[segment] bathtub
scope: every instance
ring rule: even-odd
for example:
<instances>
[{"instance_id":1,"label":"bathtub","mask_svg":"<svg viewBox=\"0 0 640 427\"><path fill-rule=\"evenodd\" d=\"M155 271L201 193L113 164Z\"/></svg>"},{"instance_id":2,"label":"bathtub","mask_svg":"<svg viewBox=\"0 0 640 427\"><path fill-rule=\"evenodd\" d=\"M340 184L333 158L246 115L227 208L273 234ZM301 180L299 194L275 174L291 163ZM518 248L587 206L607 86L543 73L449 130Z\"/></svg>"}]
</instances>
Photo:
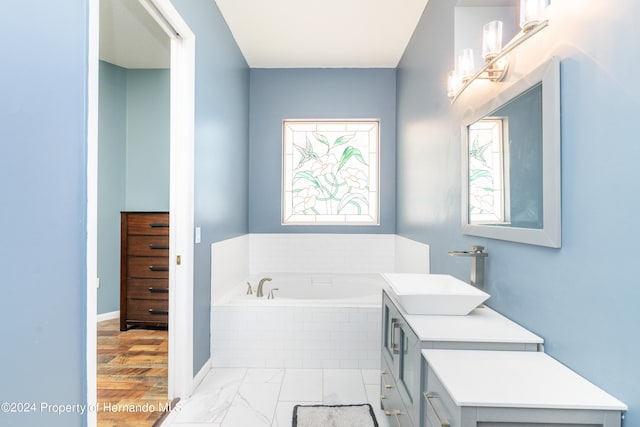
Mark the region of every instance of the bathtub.
<instances>
[{"instance_id":1,"label":"bathtub","mask_svg":"<svg viewBox=\"0 0 640 427\"><path fill-rule=\"evenodd\" d=\"M323 368L355 368L378 369L380 361L381 291L385 282L379 274L299 274L275 273L254 275L237 284L212 306L211 325L211 354L213 366L222 367ZM264 277L273 278L263 285L263 298L256 298L257 283ZM247 281L251 283L253 294L247 295ZM274 299L266 299L270 291L274 288Z\"/></svg>"},{"instance_id":2,"label":"bathtub","mask_svg":"<svg viewBox=\"0 0 640 427\"><path fill-rule=\"evenodd\" d=\"M385 283L379 274L361 274L319 275L275 273L271 274L252 275L236 286L221 299L219 303L224 305L291 306L309 306L362 307L380 307L381 302L381 288ZM264 298L257 298L257 290L260 280L265 277L273 279L264 283L263 288ZM250 283L252 294L247 294L248 284ZM270 290L273 290L273 299L268 298Z\"/></svg>"}]
</instances>

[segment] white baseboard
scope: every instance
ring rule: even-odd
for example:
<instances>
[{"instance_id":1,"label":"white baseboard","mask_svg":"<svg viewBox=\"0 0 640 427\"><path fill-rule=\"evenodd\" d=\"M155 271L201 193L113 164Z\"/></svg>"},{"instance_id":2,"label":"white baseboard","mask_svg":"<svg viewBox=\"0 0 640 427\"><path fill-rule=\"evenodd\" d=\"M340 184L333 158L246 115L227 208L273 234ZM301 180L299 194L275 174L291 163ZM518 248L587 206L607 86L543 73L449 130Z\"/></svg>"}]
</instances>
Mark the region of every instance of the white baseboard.
<instances>
[{"instance_id":1,"label":"white baseboard","mask_svg":"<svg viewBox=\"0 0 640 427\"><path fill-rule=\"evenodd\" d=\"M212 362L210 357L204 364L197 374L195 376L193 379L192 392L197 388L204 379L211 369L212 367Z\"/></svg>"},{"instance_id":2,"label":"white baseboard","mask_svg":"<svg viewBox=\"0 0 640 427\"><path fill-rule=\"evenodd\" d=\"M107 312L108 313L98 314L97 317L97 322L101 322L102 321L116 319L120 317L120 312L118 309L117 311Z\"/></svg>"}]
</instances>

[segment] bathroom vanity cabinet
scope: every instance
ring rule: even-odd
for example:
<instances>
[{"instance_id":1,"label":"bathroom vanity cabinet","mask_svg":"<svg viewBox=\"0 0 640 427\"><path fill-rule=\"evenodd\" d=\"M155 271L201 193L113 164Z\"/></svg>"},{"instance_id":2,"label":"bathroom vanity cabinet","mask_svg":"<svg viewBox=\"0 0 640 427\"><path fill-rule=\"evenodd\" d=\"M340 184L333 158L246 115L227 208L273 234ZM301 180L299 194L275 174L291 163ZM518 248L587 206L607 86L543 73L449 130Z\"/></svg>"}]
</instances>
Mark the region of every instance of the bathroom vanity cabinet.
<instances>
[{"instance_id":1,"label":"bathroom vanity cabinet","mask_svg":"<svg viewBox=\"0 0 640 427\"><path fill-rule=\"evenodd\" d=\"M169 288L168 284L169 258L169 212L121 212L121 219L120 322L120 330L125 331L130 325L167 327L168 323Z\"/></svg>"},{"instance_id":2,"label":"bathroom vanity cabinet","mask_svg":"<svg viewBox=\"0 0 640 427\"><path fill-rule=\"evenodd\" d=\"M539 337L487 307L478 308L465 316L421 315L407 315L386 289L383 293L381 360L381 407L386 415L391 418L391 425L406 427L425 427L421 416L424 403L422 396L423 384L423 366L421 351L427 349L509 350L534 352L542 350L543 340Z\"/></svg>"},{"instance_id":3,"label":"bathroom vanity cabinet","mask_svg":"<svg viewBox=\"0 0 640 427\"><path fill-rule=\"evenodd\" d=\"M423 368L424 397L423 425L427 427L513 427L537 425L556 426L576 425L587 426L620 427L622 413L627 406L544 353L442 350L423 350Z\"/></svg>"}]
</instances>

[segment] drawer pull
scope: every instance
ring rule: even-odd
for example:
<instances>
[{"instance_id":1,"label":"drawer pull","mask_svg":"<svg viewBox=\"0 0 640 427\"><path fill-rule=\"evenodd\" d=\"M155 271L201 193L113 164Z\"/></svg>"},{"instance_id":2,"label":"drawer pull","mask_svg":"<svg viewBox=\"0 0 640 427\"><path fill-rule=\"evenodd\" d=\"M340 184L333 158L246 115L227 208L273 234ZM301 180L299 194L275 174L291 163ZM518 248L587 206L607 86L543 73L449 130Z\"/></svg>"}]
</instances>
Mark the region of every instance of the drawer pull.
<instances>
[{"instance_id":1,"label":"drawer pull","mask_svg":"<svg viewBox=\"0 0 640 427\"><path fill-rule=\"evenodd\" d=\"M154 309L149 309L148 312L153 315L166 315L168 314L168 310Z\"/></svg>"},{"instance_id":2,"label":"drawer pull","mask_svg":"<svg viewBox=\"0 0 640 427\"><path fill-rule=\"evenodd\" d=\"M393 414L395 417L398 427L402 427L402 424L399 418L400 415L403 415L401 411L399 410L395 410L393 413Z\"/></svg>"},{"instance_id":3,"label":"drawer pull","mask_svg":"<svg viewBox=\"0 0 640 427\"><path fill-rule=\"evenodd\" d=\"M385 383L384 386L386 389L392 389L393 387L394 386Z\"/></svg>"},{"instance_id":4,"label":"drawer pull","mask_svg":"<svg viewBox=\"0 0 640 427\"><path fill-rule=\"evenodd\" d=\"M155 266L151 265L150 267L149 265L149 270L154 271L169 271L169 267L167 266Z\"/></svg>"},{"instance_id":5,"label":"drawer pull","mask_svg":"<svg viewBox=\"0 0 640 427\"><path fill-rule=\"evenodd\" d=\"M164 250L169 249L169 245L151 244L149 244L149 249L154 250Z\"/></svg>"},{"instance_id":6,"label":"drawer pull","mask_svg":"<svg viewBox=\"0 0 640 427\"><path fill-rule=\"evenodd\" d=\"M392 318L391 323L392 328L391 333L391 346L393 354L400 354L398 342L397 344L395 341L395 330L400 327L400 323L399 319L395 318Z\"/></svg>"},{"instance_id":7,"label":"drawer pull","mask_svg":"<svg viewBox=\"0 0 640 427\"><path fill-rule=\"evenodd\" d=\"M395 416L396 422L399 427L402 427L399 417L399 416L404 414L401 412L402 411L397 409L392 411L385 410L384 412L385 416L391 417L389 416Z\"/></svg>"},{"instance_id":8,"label":"drawer pull","mask_svg":"<svg viewBox=\"0 0 640 427\"><path fill-rule=\"evenodd\" d=\"M148 290L151 293L167 293L170 291L166 288L157 288L149 287Z\"/></svg>"},{"instance_id":9,"label":"drawer pull","mask_svg":"<svg viewBox=\"0 0 640 427\"><path fill-rule=\"evenodd\" d=\"M438 397L435 393L429 392L423 392L424 397L434 414L438 420L439 423L441 427L449 427L450 425L449 421L446 418L442 418L438 413L431 399L435 398L439 398Z\"/></svg>"},{"instance_id":10,"label":"drawer pull","mask_svg":"<svg viewBox=\"0 0 640 427\"><path fill-rule=\"evenodd\" d=\"M169 226L169 224L165 223L151 223L150 226L152 228L168 228Z\"/></svg>"}]
</instances>

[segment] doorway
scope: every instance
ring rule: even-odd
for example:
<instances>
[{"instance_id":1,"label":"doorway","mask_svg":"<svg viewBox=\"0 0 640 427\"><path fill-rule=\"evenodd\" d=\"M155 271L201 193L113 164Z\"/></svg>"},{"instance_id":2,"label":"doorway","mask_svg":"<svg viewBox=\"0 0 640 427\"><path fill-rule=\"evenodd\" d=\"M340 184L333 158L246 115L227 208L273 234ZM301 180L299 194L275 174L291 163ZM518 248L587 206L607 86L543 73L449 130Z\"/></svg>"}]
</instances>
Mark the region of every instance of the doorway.
<instances>
[{"instance_id":1,"label":"doorway","mask_svg":"<svg viewBox=\"0 0 640 427\"><path fill-rule=\"evenodd\" d=\"M186 398L191 394L193 378L193 238L193 216L194 90L195 42L193 34L169 0L138 0L144 8L170 39L170 131L169 202L170 222L169 281L168 398ZM97 408L96 380L97 277L98 193L98 140L99 46L100 0L89 0L89 53L87 151L87 285L87 367L87 404ZM89 411L87 425L96 426L96 411Z\"/></svg>"}]
</instances>

